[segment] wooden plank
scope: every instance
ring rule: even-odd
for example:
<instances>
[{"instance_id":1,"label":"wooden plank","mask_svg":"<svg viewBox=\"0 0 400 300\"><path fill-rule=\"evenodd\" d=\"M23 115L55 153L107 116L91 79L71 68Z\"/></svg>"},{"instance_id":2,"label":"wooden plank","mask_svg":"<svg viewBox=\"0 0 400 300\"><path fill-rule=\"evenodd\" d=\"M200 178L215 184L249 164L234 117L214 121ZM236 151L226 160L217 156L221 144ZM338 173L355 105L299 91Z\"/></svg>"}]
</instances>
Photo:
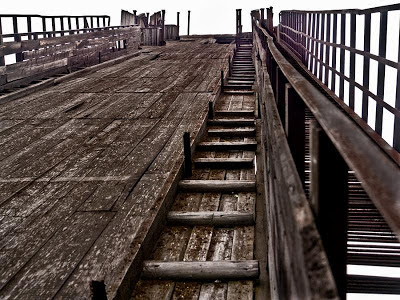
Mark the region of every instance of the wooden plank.
<instances>
[{"instance_id":1,"label":"wooden plank","mask_svg":"<svg viewBox=\"0 0 400 300\"><path fill-rule=\"evenodd\" d=\"M179 182L178 186L181 191L201 192L250 192L255 191L255 181L235 180L228 180L230 181L224 180L183 180Z\"/></svg>"},{"instance_id":2,"label":"wooden plank","mask_svg":"<svg viewBox=\"0 0 400 300\"><path fill-rule=\"evenodd\" d=\"M210 136L229 137L248 137L255 136L255 129L246 129L239 128L235 129L209 129L208 131L208 135Z\"/></svg>"},{"instance_id":3,"label":"wooden plank","mask_svg":"<svg viewBox=\"0 0 400 300\"><path fill-rule=\"evenodd\" d=\"M196 150L201 151L223 151L242 150L255 150L257 146L257 142L255 141L241 142L231 142L228 141L224 142L202 142L197 144L196 146Z\"/></svg>"},{"instance_id":4,"label":"wooden plank","mask_svg":"<svg viewBox=\"0 0 400 300\"><path fill-rule=\"evenodd\" d=\"M222 226L245 225L253 225L255 221L254 218L254 213L238 212L170 212L167 216L167 222L171 224L192 225L205 225Z\"/></svg>"},{"instance_id":5,"label":"wooden plank","mask_svg":"<svg viewBox=\"0 0 400 300\"><path fill-rule=\"evenodd\" d=\"M209 120L208 123L211 126L226 126L230 127L249 126L254 126L254 119L212 119L214 120Z\"/></svg>"},{"instance_id":6,"label":"wooden plank","mask_svg":"<svg viewBox=\"0 0 400 300\"><path fill-rule=\"evenodd\" d=\"M193 162L196 168L202 168L225 169L229 169L248 168L252 168L253 166L253 158L197 158L193 160Z\"/></svg>"},{"instance_id":7,"label":"wooden plank","mask_svg":"<svg viewBox=\"0 0 400 300\"><path fill-rule=\"evenodd\" d=\"M104 213L76 213L70 218L71 225L64 229L59 225L59 229L47 243L25 264L20 266L21 268L17 274L13 276L9 284L2 289L2 295L11 295L14 297L28 297L41 298L53 297L64 282L88 250L110 220L114 213L110 212ZM47 269L52 269L52 272L43 272L40 270Z\"/></svg>"},{"instance_id":8,"label":"wooden plank","mask_svg":"<svg viewBox=\"0 0 400 300\"><path fill-rule=\"evenodd\" d=\"M189 261L180 262L144 261L143 274L143 278L185 280L189 279L194 280L227 280L254 279L258 278L259 273L258 262L253 260L248 261L214 261L188 262Z\"/></svg>"}]
</instances>

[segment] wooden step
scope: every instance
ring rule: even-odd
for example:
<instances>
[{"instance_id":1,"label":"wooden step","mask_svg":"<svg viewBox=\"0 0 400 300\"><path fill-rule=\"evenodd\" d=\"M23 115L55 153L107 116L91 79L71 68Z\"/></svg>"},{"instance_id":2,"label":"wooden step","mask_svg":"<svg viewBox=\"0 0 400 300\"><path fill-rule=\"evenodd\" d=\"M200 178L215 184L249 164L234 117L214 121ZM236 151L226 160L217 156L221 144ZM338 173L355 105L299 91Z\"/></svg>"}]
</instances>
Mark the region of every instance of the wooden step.
<instances>
[{"instance_id":1,"label":"wooden step","mask_svg":"<svg viewBox=\"0 0 400 300\"><path fill-rule=\"evenodd\" d=\"M224 90L225 95L226 94L235 95L253 95L254 93L254 91L244 90Z\"/></svg>"},{"instance_id":2,"label":"wooden step","mask_svg":"<svg viewBox=\"0 0 400 300\"><path fill-rule=\"evenodd\" d=\"M200 212L172 212L168 213L167 217L167 221L169 225L177 225L200 226L216 226L223 227L228 226L232 227L239 226L250 226L255 224L255 214L252 212L244 212L232 211L228 212L220 211L202 211Z\"/></svg>"},{"instance_id":3,"label":"wooden step","mask_svg":"<svg viewBox=\"0 0 400 300\"><path fill-rule=\"evenodd\" d=\"M221 280L244 280L257 279L259 276L259 265L257 260L250 260L248 261L178 261L174 262L160 261L144 261L142 275L144 279L173 280L183 281L188 280L204 281Z\"/></svg>"},{"instance_id":4,"label":"wooden step","mask_svg":"<svg viewBox=\"0 0 400 300\"><path fill-rule=\"evenodd\" d=\"M251 142L204 142L197 144L196 149L196 150L203 151L231 151L229 150L235 151L233 150L240 151L255 151L257 147L257 143L258 142L255 141Z\"/></svg>"},{"instance_id":5,"label":"wooden step","mask_svg":"<svg viewBox=\"0 0 400 300\"><path fill-rule=\"evenodd\" d=\"M194 166L199 169L201 168L214 169L244 169L253 168L254 166L253 162L253 158L198 158L193 160Z\"/></svg>"},{"instance_id":6,"label":"wooden step","mask_svg":"<svg viewBox=\"0 0 400 300\"><path fill-rule=\"evenodd\" d=\"M253 85L254 81L255 80L234 80L228 79L228 84L232 85L237 84L249 84Z\"/></svg>"},{"instance_id":7,"label":"wooden step","mask_svg":"<svg viewBox=\"0 0 400 300\"><path fill-rule=\"evenodd\" d=\"M209 136L216 137L214 136L223 137L254 137L256 132L254 128L248 129L236 128L238 129L209 129L208 132L208 136Z\"/></svg>"},{"instance_id":8,"label":"wooden step","mask_svg":"<svg viewBox=\"0 0 400 300\"><path fill-rule=\"evenodd\" d=\"M254 117L255 111L253 110L217 110L219 111L215 111L215 116L226 117Z\"/></svg>"},{"instance_id":9,"label":"wooden step","mask_svg":"<svg viewBox=\"0 0 400 300\"><path fill-rule=\"evenodd\" d=\"M250 126L254 126L254 119L213 119L208 121L208 125L213 126L227 126L231 127Z\"/></svg>"},{"instance_id":10,"label":"wooden step","mask_svg":"<svg viewBox=\"0 0 400 300\"><path fill-rule=\"evenodd\" d=\"M225 84L224 86L224 90L225 89L231 90L229 89L236 90L252 90L252 85L245 84L239 85L235 85Z\"/></svg>"},{"instance_id":11,"label":"wooden step","mask_svg":"<svg viewBox=\"0 0 400 300\"><path fill-rule=\"evenodd\" d=\"M222 193L245 192L256 192L256 181L238 180L181 180L178 184L179 190L185 192L198 192L203 193L207 192Z\"/></svg>"}]
</instances>

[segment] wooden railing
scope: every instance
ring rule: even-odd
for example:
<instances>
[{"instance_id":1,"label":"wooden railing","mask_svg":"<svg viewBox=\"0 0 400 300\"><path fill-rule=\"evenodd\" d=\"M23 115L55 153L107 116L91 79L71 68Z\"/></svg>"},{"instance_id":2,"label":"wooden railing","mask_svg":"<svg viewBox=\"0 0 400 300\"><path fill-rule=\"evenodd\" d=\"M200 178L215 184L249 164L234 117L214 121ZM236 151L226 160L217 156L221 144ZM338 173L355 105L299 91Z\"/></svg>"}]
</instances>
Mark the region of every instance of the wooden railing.
<instances>
[{"instance_id":1,"label":"wooden railing","mask_svg":"<svg viewBox=\"0 0 400 300\"><path fill-rule=\"evenodd\" d=\"M283 48L274 38L267 29L259 11L252 11L252 18L256 61L261 107L264 122L263 133L267 170L264 179L269 190L268 194L270 243L269 258L273 263L270 273L273 291L277 298L316 299L334 297L346 298L347 233L350 180L348 176L355 176L355 182L360 182L368 197L378 209L393 231L400 237L400 191L398 187L400 178L400 168L343 110L314 84L306 74L297 68L281 52ZM305 173L305 161L310 167L310 173ZM303 187L308 189L308 200L303 191ZM321 240L325 251L319 247ZM326 255L329 261L329 268L326 264ZM312 269L313 265L319 265L318 269ZM331 281L331 271L335 282ZM284 54L290 59L289 52ZM293 276L298 273L304 276ZM333 287L336 284L337 292Z\"/></svg>"},{"instance_id":2,"label":"wooden railing","mask_svg":"<svg viewBox=\"0 0 400 300\"><path fill-rule=\"evenodd\" d=\"M88 66L108 60L132 51L138 51L138 47L140 42L140 28L137 26L115 26L111 27L93 28L55 31L19 33L17 41L5 42L0 46L0 57L3 58L7 55L15 55L19 58L16 63L0 67L0 90L10 89L10 88L26 84L33 81L59 73L69 72L80 67ZM4 39L11 35L2 35Z\"/></svg>"},{"instance_id":3,"label":"wooden railing","mask_svg":"<svg viewBox=\"0 0 400 300\"><path fill-rule=\"evenodd\" d=\"M390 44L390 39L398 37L400 30L398 22L388 30L388 12L400 12L400 4L362 10L294 11L281 11L280 16L280 23L278 29L278 35L280 43L284 44L325 89L354 119L400 165L400 55L396 61L387 58L389 47L393 50L399 50L399 45ZM397 78L388 78L389 72L395 72ZM397 82L397 90L390 94L388 89L396 87ZM388 33L396 33L391 37ZM388 144L393 145L394 151ZM375 47L377 51L373 54ZM375 30L374 26L380 30Z\"/></svg>"}]
</instances>

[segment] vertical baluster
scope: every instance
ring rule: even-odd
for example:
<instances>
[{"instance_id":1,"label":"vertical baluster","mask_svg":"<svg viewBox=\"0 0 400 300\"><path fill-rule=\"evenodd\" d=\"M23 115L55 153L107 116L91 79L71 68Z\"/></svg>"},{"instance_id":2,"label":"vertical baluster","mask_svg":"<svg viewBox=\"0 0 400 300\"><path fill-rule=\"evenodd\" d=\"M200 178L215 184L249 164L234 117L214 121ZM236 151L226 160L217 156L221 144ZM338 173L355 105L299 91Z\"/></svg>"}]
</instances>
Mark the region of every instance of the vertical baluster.
<instances>
[{"instance_id":1,"label":"vertical baluster","mask_svg":"<svg viewBox=\"0 0 400 300\"><path fill-rule=\"evenodd\" d=\"M331 88L330 88L335 94L336 84L336 73L333 71L336 71L336 59L337 49L338 48L334 47L332 49L332 68L333 70L331 76ZM333 18L333 30L332 43L336 44L337 42L337 24L338 26L337 19L338 15L334 13Z\"/></svg>"},{"instance_id":2,"label":"vertical baluster","mask_svg":"<svg viewBox=\"0 0 400 300\"><path fill-rule=\"evenodd\" d=\"M64 23L64 17L60 17L59 20L60 18L60 25L61 29L62 33L61 31L61 36L64 36L64 32L63 31L65 30Z\"/></svg>"},{"instance_id":3,"label":"vertical baluster","mask_svg":"<svg viewBox=\"0 0 400 300\"><path fill-rule=\"evenodd\" d=\"M311 13L308 13L307 31L307 36L308 34L306 45L307 52L306 57L306 65L308 69L310 65L310 55L308 51L310 51L310 45L311 39L310 41L311 31Z\"/></svg>"},{"instance_id":4,"label":"vertical baluster","mask_svg":"<svg viewBox=\"0 0 400 300\"><path fill-rule=\"evenodd\" d=\"M28 16L27 19L27 28L29 35L28 33L28 40L31 40L33 36L31 35L33 34L30 34L32 31L32 21L31 16Z\"/></svg>"},{"instance_id":5,"label":"vertical baluster","mask_svg":"<svg viewBox=\"0 0 400 300\"><path fill-rule=\"evenodd\" d=\"M55 31L56 31L55 17L52 17L51 19L52 25L52 29L53 33L52 36L55 37L56 35Z\"/></svg>"},{"instance_id":6,"label":"vertical baluster","mask_svg":"<svg viewBox=\"0 0 400 300\"><path fill-rule=\"evenodd\" d=\"M331 46L326 45L325 50L325 61L327 65L328 66L325 66L324 83L327 87L329 83L329 74L330 56L330 52ZM327 14L326 19L327 20L326 27L326 41L329 42L331 41L330 36L331 38L331 33L330 35L331 29L331 14Z\"/></svg>"},{"instance_id":7,"label":"vertical baluster","mask_svg":"<svg viewBox=\"0 0 400 300\"><path fill-rule=\"evenodd\" d=\"M369 13L365 15L364 38L364 51L366 52L370 52L371 32L371 14ZM363 65L363 87L369 90L370 68L370 59L366 56L364 56ZM362 105L362 119L367 122L368 122L368 113L369 99L367 93L368 92L363 92Z\"/></svg>"},{"instance_id":8,"label":"vertical baluster","mask_svg":"<svg viewBox=\"0 0 400 300\"><path fill-rule=\"evenodd\" d=\"M399 153L400 151L400 117L396 116L395 115L394 128L393 142L393 146ZM400 70L398 70L397 73L397 80L396 93L395 108L399 109L400 111ZM400 25L399 27L399 35L398 56L398 61L400 64Z\"/></svg>"},{"instance_id":9,"label":"vertical baluster","mask_svg":"<svg viewBox=\"0 0 400 300\"><path fill-rule=\"evenodd\" d=\"M15 16L11 19L13 19L13 23L14 41L17 42L21 42L21 36L18 32L18 20L16 16ZM17 53L16 54L16 62L21 62L23 60L22 53L23 52L19 52Z\"/></svg>"},{"instance_id":10,"label":"vertical baluster","mask_svg":"<svg viewBox=\"0 0 400 300\"><path fill-rule=\"evenodd\" d=\"M320 52L319 54L320 58L319 77L318 77L321 82L322 80L322 76L324 64L324 54L323 56L324 50L324 45L325 44L321 43L320 48ZM320 39L321 41L325 41L325 14L321 14L321 26Z\"/></svg>"},{"instance_id":11,"label":"vertical baluster","mask_svg":"<svg viewBox=\"0 0 400 300\"><path fill-rule=\"evenodd\" d=\"M356 45L356 14L352 13L350 17L350 47L354 49L355 49ZM352 52L350 54L350 78L351 80L355 80L355 57L356 53ZM355 88L354 84L350 83L349 86L349 107L354 110Z\"/></svg>"},{"instance_id":12,"label":"vertical baluster","mask_svg":"<svg viewBox=\"0 0 400 300\"><path fill-rule=\"evenodd\" d=\"M311 40L311 48L310 65L310 71L313 72L314 60L314 49L315 41L313 40ZM312 18L311 33L311 37L315 37L315 31L316 13L312 14Z\"/></svg>"},{"instance_id":13,"label":"vertical baluster","mask_svg":"<svg viewBox=\"0 0 400 300\"><path fill-rule=\"evenodd\" d=\"M2 20L0 16L0 47L3 43L2 30ZM5 61L4 56L1 56L0 54L0 66L5 66Z\"/></svg>"},{"instance_id":14,"label":"vertical baluster","mask_svg":"<svg viewBox=\"0 0 400 300\"><path fill-rule=\"evenodd\" d=\"M320 44L318 40L319 40L320 36L320 14L317 14L317 18L315 34L315 40L316 38L315 45L315 61L313 74L316 76L318 76L318 60L319 48Z\"/></svg>"},{"instance_id":15,"label":"vertical baluster","mask_svg":"<svg viewBox=\"0 0 400 300\"><path fill-rule=\"evenodd\" d=\"M386 58L386 53L387 31L387 20L388 12L380 12L380 22L379 45L379 56L385 58ZM384 101L385 74L385 64L380 62L379 61L378 68L377 96ZM382 135L383 115L383 106L377 103L376 104L376 113L375 126L375 130L380 136Z\"/></svg>"},{"instance_id":16,"label":"vertical baluster","mask_svg":"<svg viewBox=\"0 0 400 300\"><path fill-rule=\"evenodd\" d=\"M341 14L341 39L340 43L341 45L345 45L346 30L346 14ZM345 74L345 51L344 49L340 49L340 71L341 75ZM340 77L339 94L339 98L344 101L344 79L342 76Z\"/></svg>"}]
</instances>

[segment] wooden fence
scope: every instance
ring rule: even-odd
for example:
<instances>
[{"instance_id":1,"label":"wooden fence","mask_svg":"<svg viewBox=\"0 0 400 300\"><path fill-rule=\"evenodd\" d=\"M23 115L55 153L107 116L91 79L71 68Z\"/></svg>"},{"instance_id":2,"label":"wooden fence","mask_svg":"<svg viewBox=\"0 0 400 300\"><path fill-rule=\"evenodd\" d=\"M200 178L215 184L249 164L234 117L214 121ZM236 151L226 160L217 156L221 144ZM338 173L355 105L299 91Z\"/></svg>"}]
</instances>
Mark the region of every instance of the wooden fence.
<instances>
[{"instance_id":1,"label":"wooden fence","mask_svg":"<svg viewBox=\"0 0 400 300\"><path fill-rule=\"evenodd\" d=\"M136 11L130 12L123 10L121 12L121 25L137 25L141 27L142 33L141 43L144 45L151 45L153 46L166 44L165 43L166 40L175 40L179 39L179 25L165 25L165 11L159 11L151 15L151 17L149 13L146 14L144 13L137 15ZM179 12L178 14L178 24L179 22Z\"/></svg>"},{"instance_id":2,"label":"wooden fence","mask_svg":"<svg viewBox=\"0 0 400 300\"><path fill-rule=\"evenodd\" d=\"M74 69L99 63L133 51L137 51L140 41L140 28L133 25L131 26L120 26L97 28L91 28L57 31L33 32L13 34L15 41L9 42L5 42L0 45L0 57L4 62L4 57L8 55L15 55L18 62L4 66L0 66L0 91L27 84L32 81L51 76L58 73L70 72ZM4 39L11 35L2 35Z\"/></svg>"}]
</instances>

